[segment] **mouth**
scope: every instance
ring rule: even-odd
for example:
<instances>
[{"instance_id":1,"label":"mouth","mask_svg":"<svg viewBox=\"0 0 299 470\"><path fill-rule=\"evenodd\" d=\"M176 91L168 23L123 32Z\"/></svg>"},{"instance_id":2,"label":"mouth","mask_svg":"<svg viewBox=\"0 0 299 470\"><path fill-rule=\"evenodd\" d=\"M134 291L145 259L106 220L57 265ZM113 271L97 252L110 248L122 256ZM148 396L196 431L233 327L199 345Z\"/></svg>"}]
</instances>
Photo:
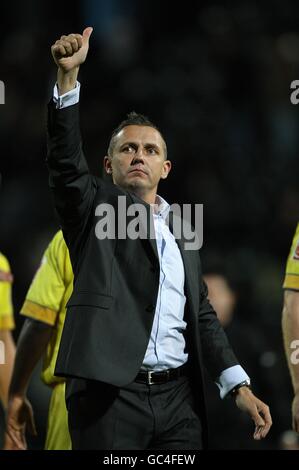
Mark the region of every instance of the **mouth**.
<instances>
[{"instance_id":1,"label":"mouth","mask_svg":"<svg viewBox=\"0 0 299 470\"><path fill-rule=\"evenodd\" d=\"M131 170L130 169L129 174L136 174L136 175L140 174L147 175L147 172L140 168L135 168Z\"/></svg>"}]
</instances>

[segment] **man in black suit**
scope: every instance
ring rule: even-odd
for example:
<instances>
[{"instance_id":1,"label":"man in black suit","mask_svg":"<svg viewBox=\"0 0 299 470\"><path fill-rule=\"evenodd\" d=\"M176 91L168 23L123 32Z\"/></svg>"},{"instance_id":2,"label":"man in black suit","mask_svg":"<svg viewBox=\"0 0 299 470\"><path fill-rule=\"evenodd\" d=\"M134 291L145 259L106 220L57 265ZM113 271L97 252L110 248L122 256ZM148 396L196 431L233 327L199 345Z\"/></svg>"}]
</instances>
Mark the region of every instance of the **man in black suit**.
<instances>
[{"instance_id":1,"label":"man in black suit","mask_svg":"<svg viewBox=\"0 0 299 470\"><path fill-rule=\"evenodd\" d=\"M239 408L250 414L255 423L254 439L260 439L266 436L271 425L271 418L268 407L251 393L247 374L238 363L207 297L207 289L202 280L198 250L188 250L184 238L174 237L175 214L168 225L169 206L157 193L158 181L167 177L171 168L164 139L158 129L144 116L131 113L113 133L104 162L106 172L112 176L113 184L104 182L90 175L81 147L78 106L80 85L77 81L79 67L86 60L92 28L86 28L82 35L76 34L61 37L52 47L52 55L58 67L58 77L53 100L49 107L49 143L47 161L50 173L50 184L63 232L69 249L74 272L74 290L69 302L55 373L68 377L67 398L70 432L74 449L201 449L206 440L206 427L202 368L204 364L219 387L222 398L232 392ZM145 236L133 237L118 231L124 219L127 229L133 223L137 206L143 215L138 221L138 227Z\"/></svg>"}]
</instances>

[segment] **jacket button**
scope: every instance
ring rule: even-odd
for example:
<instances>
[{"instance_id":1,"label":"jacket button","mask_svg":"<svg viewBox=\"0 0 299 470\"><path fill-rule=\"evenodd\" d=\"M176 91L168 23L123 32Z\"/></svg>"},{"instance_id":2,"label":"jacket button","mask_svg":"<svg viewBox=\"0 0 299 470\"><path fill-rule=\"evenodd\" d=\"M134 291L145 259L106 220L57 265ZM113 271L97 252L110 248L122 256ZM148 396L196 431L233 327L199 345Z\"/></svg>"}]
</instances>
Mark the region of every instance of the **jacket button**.
<instances>
[{"instance_id":1,"label":"jacket button","mask_svg":"<svg viewBox=\"0 0 299 470\"><path fill-rule=\"evenodd\" d=\"M146 308L146 311L149 312L153 312L155 310L155 306L153 304L149 304Z\"/></svg>"}]
</instances>

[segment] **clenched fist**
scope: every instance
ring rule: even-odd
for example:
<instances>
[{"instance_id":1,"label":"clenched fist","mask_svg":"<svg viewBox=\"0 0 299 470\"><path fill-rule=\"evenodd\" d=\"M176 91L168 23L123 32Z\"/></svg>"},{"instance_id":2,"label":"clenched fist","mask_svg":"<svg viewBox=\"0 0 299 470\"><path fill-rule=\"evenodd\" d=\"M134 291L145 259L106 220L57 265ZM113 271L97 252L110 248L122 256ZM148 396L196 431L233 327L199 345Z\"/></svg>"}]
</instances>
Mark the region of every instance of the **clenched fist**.
<instances>
[{"instance_id":1,"label":"clenched fist","mask_svg":"<svg viewBox=\"0 0 299 470\"><path fill-rule=\"evenodd\" d=\"M94 28L88 27L83 32L83 34L74 34L64 35L52 45L51 50L53 58L58 68L58 87L61 95L71 90L75 85L80 65L85 62L89 47L89 39Z\"/></svg>"}]
</instances>

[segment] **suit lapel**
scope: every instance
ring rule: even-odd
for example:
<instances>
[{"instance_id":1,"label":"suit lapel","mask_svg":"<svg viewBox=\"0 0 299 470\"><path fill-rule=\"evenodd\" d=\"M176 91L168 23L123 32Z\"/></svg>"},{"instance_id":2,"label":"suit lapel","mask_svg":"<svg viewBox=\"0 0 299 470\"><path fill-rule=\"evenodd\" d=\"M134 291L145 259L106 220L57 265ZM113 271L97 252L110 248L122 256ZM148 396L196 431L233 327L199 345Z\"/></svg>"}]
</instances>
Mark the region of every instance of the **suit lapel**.
<instances>
[{"instance_id":1,"label":"suit lapel","mask_svg":"<svg viewBox=\"0 0 299 470\"><path fill-rule=\"evenodd\" d=\"M134 204L142 205L146 211L142 213L139 219L140 229L140 233L144 234L144 238L141 238L141 241L149 255L155 258L155 261L159 260L155 235L153 216L152 215L150 205L144 202L144 201L132 194L129 194ZM147 213L144 218L143 213Z\"/></svg>"},{"instance_id":2,"label":"suit lapel","mask_svg":"<svg viewBox=\"0 0 299 470\"><path fill-rule=\"evenodd\" d=\"M169 217L169 228L176 238L176 241L180 250L185 270L185 287L188 300L196 312L199 307L199 285L198 258L197 250L186 250L185 245L186 241L182 235L176 237L173 228L173 217L177 217L170 210ZM146 217L139 217L140 229L140 233L145 234L145 238L141 239L141 241L146 251L152 259L159 262L156 240L154 237L154 223L149 204L148 204L133 194L130 194L130 198L134 204L143 205L146 210ZM183 229L183 221L179 219L177 227L181 225ZM151 238L151 230L153 235Z\"/></svg>"},{"instance_id":3,"label":"suit lapel","mask_svg":"<svg viewBox=\"0 0 299 470\"><path fill-rule=\"evenodd\" d=\"M197 259L198 255L197 250L186 250L185 247L186 240L184 239L183 235L179 235L181 236L176 237L176 241L181 253L185 271L185 288L188 300L191 306L192 305L195 312L198 311L199 305L199 282L198 261ZM174 236L172 214L170 213L169 227ZM179 223L184 224L180 220Z\"/></svg>"}]
</instances>

